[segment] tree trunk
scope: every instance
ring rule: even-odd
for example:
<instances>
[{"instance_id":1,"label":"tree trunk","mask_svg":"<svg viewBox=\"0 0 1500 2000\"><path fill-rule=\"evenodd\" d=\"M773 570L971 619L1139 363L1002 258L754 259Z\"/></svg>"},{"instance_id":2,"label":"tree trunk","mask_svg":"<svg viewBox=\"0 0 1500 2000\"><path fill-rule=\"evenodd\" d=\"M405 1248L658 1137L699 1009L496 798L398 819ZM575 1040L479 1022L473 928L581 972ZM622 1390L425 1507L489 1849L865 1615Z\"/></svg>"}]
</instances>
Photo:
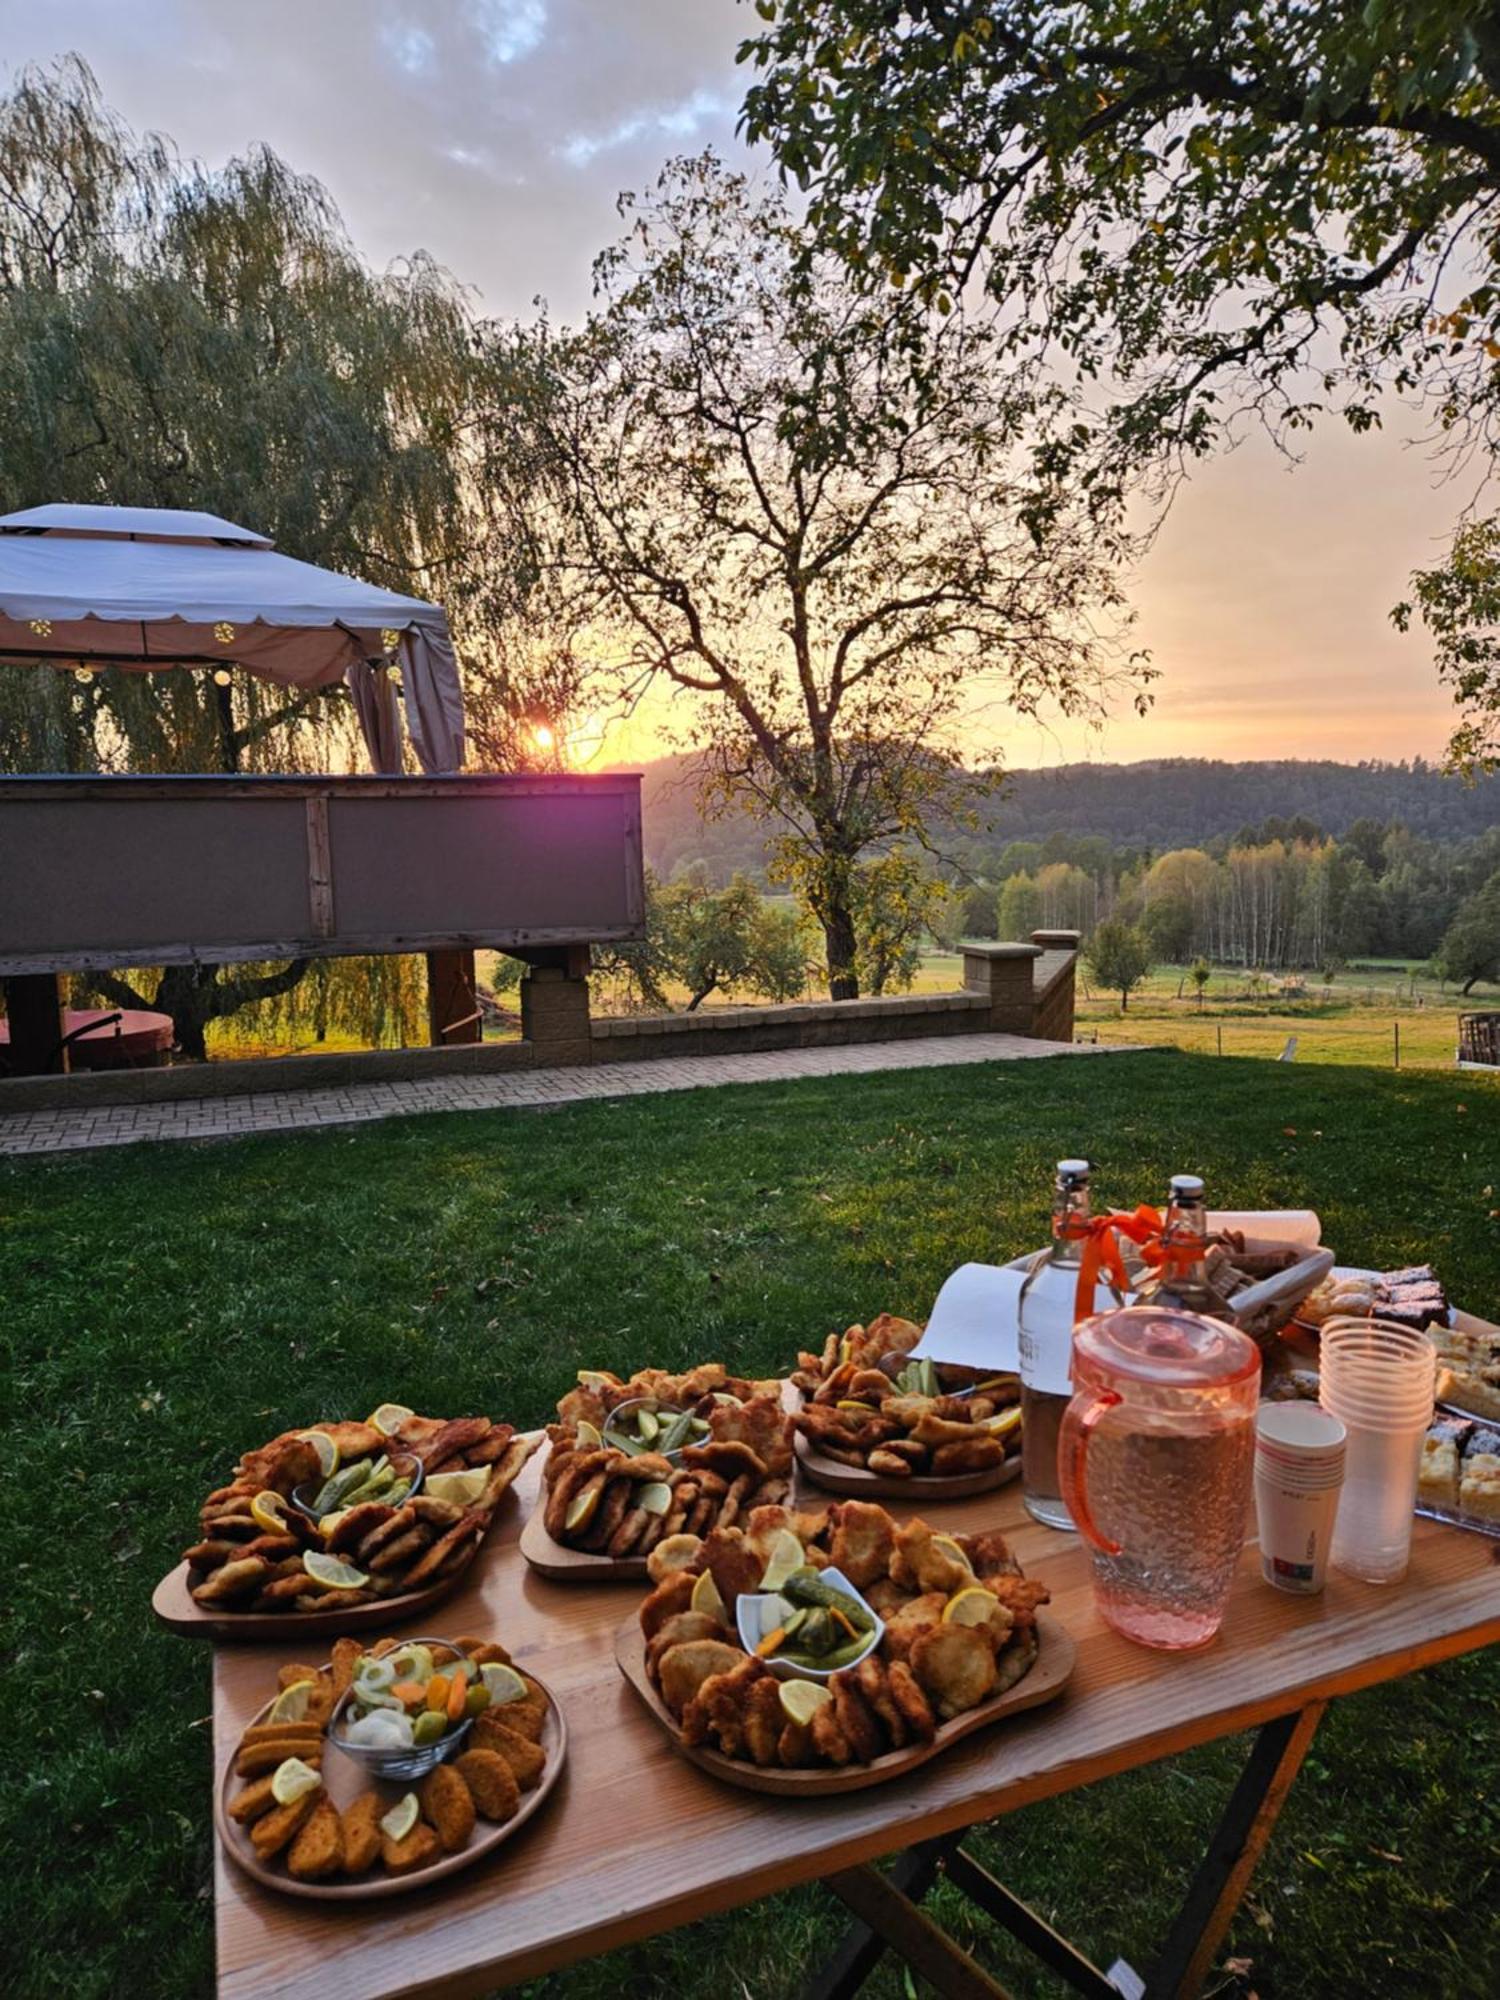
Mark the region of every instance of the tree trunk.
<instances>
[{"instance_id":1,"label":"tree trunk","mask_svg":"<svg viewBox=\"0 0 1500 2000\"><path fill-rule=\"evenodd\" d=\"M1121 994L1121 1008L1122 1014L1128 1011L1128 989L1122 989Z\"/></svg>"},{"instance_id":2,"label":"tree trunk","mask_svg":"<svg viewBox=\"0 0 1500 2000\"><path fill-rule=\"evenodd\" d=\"M295 959L277 972L258 978L220 977L221 968L210 965L168 967L164 971L153 1002L154 1008L172 1015L174 1038L181 1053L192 1060L207 1061L205 1027L215 1019L227 1017L256 1000L275 997L294 988L308 971L309 959Z\"/></svg>"},{"instance_id":3,"label":"tree trunk","mask_svg":"<svg viewBox=\"0 0 1500 2000\"><path fill-rule=\"evenodd\" d=\"M856 935L852 913L843 899L829 899L821 923L825 940L829 994L833 1001L855 1000L859 997L859 982L855 967Z\"/></svg>"},{"instance_id":4,"label":"tree trunk","mask_svg":"<svg viewBox=\"0 0 1500 2000\"><path fill-rule=\"evenodd\" d=\"M1461 997L1468 997L1474 985L1477 981L1479 975L1475 974L1467 979L1464 983L1461 989Z\"/></svg>"}]
</instances>

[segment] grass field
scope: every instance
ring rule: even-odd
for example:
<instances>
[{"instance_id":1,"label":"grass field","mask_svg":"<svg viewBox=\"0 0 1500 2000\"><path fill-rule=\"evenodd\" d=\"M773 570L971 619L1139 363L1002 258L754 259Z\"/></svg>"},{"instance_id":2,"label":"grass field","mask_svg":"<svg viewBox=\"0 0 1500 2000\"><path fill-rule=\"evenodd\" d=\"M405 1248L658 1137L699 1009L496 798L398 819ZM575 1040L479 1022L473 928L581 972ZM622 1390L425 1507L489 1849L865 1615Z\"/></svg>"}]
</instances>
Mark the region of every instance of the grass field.
<instances>
[{"instance_id":1,"label":"grass field","mask_svg":"<svg viewBox=\"0 0 1500 2000\"><path fill-rule=\"evenodd\" d=\"M1103 1197L1127 1204L1156 1193L1170 1169L1202 1165L1215 1198L1243 1205L1318 1205L1330 1241L1380 1265L1432 1256L1481 1310L1500 1300L1494 1137L1500 1093L1483 1079L1295 1068L1162 1054L724 1089L531 1113L473 1115L210 1146L141 1147L0 1167L6 1503L0 1514L8 1774L0 1792L6 2000L171 2000L208 1991L212 1968L208 1654L154 1627L148 1595L190 1534L200 1498L242 1447L294 1422L364 1410L383 1398L542 1422L580 1364L626 1367L721 1357L753 1373L778 1370L808 1338L884 1307L920 1315L956 1261L1006 1256L1040 1239L1051 1161L1082 1149L1097 1160ZM1500 1658L1455 1663L1342 1703L1327 1722L1227 1948L1241 1967L1214 1990L1268 2000L1485 2000L1500 1990ZM1148 1959L1243 1754L1243 1743L1217 1746L996 1823L976 1844L993 1869L1100 1958ZM812 1887L537 1983L528 2000L782 2000L840 1932L836 1905ZM942 1912L1021 2000L1061 1990L1012 1958L969 1912L943 1902ZM887 1967L868 1989L880 2000L908 1991Z\"/></svg>"}]
</instances>

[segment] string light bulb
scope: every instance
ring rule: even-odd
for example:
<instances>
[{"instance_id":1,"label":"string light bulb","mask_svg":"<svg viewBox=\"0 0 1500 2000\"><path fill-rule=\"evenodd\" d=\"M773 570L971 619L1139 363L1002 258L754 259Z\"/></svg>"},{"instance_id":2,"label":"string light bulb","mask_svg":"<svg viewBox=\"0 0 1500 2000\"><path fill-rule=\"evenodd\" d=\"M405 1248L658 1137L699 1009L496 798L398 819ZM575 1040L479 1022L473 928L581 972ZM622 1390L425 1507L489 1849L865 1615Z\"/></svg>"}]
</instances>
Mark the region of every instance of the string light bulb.
<instances>
[{"instance_id":1,"label":"string light bulb","mask_svg":"<svg viewBox=\"0 0 1500 2000\"><path fill-rule=\"evenodd\" d=\"M212 678L215 684L220 687L227 687L231 684L232 676L228 670L221 668L214 671Z\"/></svg>"}]
</instances>

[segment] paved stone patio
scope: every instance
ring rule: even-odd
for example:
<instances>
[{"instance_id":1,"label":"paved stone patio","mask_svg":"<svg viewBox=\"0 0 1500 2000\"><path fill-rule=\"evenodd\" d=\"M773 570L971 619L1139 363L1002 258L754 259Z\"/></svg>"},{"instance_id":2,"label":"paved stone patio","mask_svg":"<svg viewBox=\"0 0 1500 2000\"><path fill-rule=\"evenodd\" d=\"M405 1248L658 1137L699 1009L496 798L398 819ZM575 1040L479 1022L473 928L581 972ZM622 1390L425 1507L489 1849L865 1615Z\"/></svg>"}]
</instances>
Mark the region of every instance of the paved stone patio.
<instances>
[{"instance_id":1,"label":"paved stone patio","mask_svg":"<svg viewBox=\"0 0 1500 2000\"><path fill-rule=\"evenodd\" d=\"M1053 1057L1108 1055L1122 1052L1118 1046L1055 1043L999 1034L979 1035L621 1063L171 1101L152 1105L94 1106L0 1115L0 1154L36 1154L164 1140L201 1140L310 1129L427 1113L545 1107L586 1099L622 1097L719 1085Z\"/></svg>"}]
</instances>

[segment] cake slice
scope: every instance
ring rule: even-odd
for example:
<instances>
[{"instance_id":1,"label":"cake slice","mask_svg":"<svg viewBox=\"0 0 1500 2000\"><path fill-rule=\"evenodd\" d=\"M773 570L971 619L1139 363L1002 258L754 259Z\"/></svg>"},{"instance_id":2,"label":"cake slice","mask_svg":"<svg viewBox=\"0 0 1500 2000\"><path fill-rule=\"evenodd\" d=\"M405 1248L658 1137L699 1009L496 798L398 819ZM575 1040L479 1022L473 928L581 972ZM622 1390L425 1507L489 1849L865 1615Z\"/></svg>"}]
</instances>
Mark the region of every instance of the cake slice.
<instances>
[{"instance_id":1,"label":"cake slice","mask_svg":"<svg viewBox=\"0 0 1500 2000\"><path fill-rule=\"evenodd\" d=\"M1459 1511L1470 1517L1500 1524L1500 1454L1477 1451L1463 1460L1459 1494Z\"/></svg>"},{"instance_id":2,"label":"cake slice","mask_svg":"<svg viewBox=\"0 0 1500 2000\"><path fill-rule=\"evenodd\" d=\"M1458 1507L1460 1495L1460 1460L1456 1440L1436 1429L1429 1431L1424 1441L1419 1467L1417 1496L1419 1505L1453 1511Z\"/></svg>"}]
</instances>

